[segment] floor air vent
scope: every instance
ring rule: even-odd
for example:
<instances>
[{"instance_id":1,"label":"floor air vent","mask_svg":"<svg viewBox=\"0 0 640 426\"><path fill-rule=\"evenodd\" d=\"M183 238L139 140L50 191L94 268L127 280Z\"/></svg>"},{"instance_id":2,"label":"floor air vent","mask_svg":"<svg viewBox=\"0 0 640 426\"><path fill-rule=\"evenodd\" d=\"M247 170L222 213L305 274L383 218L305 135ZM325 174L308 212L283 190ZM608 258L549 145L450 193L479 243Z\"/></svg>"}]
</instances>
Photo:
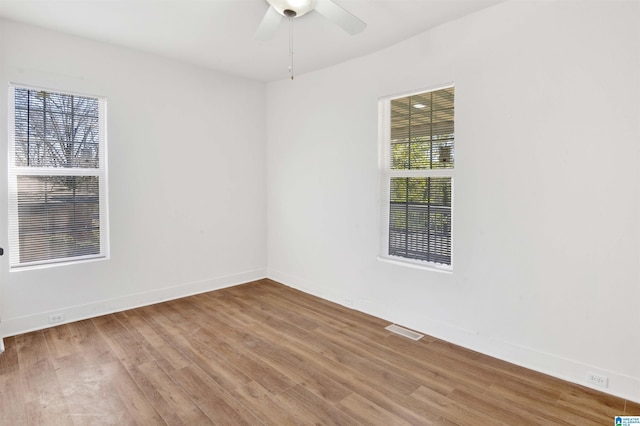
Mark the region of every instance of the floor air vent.
<instances>
[{"instance_id":1,"label":"floor air vent","mask_svg":"<svg viewBox=\"0 0 640 426\"><path fill-rule=\"evenodd\" d=\"M407 329L397 325L393 324L386 327L384 328L387 330L411 339L416 341L421 339L421 338L425 336L421 334Z\"/></svg>"}]
</instances>

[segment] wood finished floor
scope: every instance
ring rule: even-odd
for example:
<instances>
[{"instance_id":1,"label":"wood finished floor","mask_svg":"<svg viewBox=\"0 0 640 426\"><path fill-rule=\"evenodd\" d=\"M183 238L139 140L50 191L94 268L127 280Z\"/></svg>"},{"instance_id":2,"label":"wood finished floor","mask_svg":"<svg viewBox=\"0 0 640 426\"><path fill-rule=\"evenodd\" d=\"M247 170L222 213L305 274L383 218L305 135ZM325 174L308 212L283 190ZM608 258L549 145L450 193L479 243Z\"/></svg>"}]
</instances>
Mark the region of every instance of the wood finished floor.
<instances>
[{"instance_id":1,"label":"wood finished floor","mask_svg":"<svg viewBox=\"0 0 640 426\"><path fill-rule=\"evenodd\" d=\"M5 425L207 425L370 424L381 425L427 424L449 425L612 425L614 415L640 415L640 405L540 374L426 336L418 343L386 331L387 322L296 291L267 279L253 283L60 326L5 339L6 352L0 356L0 424Z\"/></svg>"}]
</instances>

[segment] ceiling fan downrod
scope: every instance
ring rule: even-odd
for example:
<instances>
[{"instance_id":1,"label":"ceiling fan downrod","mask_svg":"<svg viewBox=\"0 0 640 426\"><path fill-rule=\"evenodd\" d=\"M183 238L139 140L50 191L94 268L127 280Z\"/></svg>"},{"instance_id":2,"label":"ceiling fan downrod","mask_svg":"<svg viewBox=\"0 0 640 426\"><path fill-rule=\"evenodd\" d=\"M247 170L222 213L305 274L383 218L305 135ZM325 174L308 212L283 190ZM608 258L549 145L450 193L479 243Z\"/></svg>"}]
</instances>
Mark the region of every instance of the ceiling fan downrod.
<instances>
[{"instance_id":1,"label":"ceiling fan downrod","mask_svg":"<svg viewBox=\"0 0 640 426\"><path fill-rule=\"evenodd\" d=\"M283 12L289 21L289 48L290 64L289 68L290 78L292 80L294 79L293 60L293 19L297 14L296 12L290 9L287 9Z\"/></svg>"}]
</instances>

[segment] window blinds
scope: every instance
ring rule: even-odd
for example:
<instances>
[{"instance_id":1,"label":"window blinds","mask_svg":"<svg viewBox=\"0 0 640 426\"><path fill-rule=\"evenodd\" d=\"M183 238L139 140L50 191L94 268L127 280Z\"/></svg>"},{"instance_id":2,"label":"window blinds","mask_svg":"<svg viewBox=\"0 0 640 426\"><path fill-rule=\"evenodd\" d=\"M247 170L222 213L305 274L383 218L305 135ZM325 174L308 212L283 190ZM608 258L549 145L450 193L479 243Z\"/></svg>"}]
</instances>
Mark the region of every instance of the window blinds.
<instances>
[{"instance_id":1,"label":"window blinds","mask_svg":"<svg viewBox=\"0 0 640 426\"><path fill-rule=\"evenodd\" d=\"M10 91L9 144L9 223L10 265L15 267L107 256L106 229L105 103L104 99L23 87L12 86Z\"/></svg>"}]
</instances>

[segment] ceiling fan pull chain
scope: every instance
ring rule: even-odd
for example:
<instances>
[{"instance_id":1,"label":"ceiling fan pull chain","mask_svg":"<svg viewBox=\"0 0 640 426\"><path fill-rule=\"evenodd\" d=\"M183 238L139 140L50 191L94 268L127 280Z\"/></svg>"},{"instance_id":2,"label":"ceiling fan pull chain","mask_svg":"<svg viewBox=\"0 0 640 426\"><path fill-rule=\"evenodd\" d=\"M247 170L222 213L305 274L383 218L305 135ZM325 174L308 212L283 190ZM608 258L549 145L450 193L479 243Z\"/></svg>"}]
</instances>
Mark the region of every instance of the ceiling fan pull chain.
<instances>
[{"instance_id":1,"label":"ceiling fan pull chain","mask_svg":"<svg viewBox=\"0 0 640 426\"><path fill-rule=\"evenodd\" d=\"M289 16L289 47L290 65L289 67L290 77L292 81L294 79L293 60L293 16Z\"/></svg>"}]
</instances>

